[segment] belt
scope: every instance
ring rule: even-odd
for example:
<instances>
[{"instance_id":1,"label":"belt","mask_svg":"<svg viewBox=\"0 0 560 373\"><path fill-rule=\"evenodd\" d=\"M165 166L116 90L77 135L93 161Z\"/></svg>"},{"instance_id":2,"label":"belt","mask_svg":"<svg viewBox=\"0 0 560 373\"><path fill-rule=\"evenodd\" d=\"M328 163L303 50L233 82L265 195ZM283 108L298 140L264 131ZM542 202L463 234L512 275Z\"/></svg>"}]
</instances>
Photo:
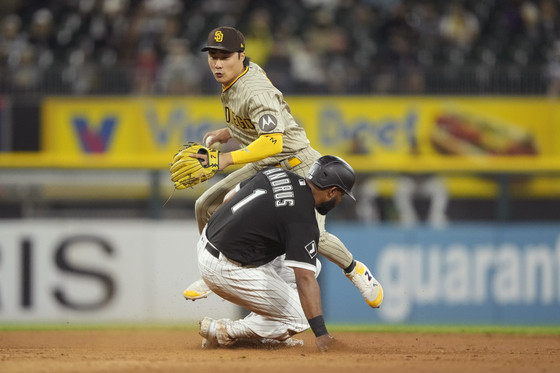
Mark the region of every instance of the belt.
<instances>
[{"instance_id":1,"label":"belt","mask_svg":"<svg viewBox=\"0 0 560 373\"><path fill-rule=\"evenodd\" d=\"M218 259L219 259L220 253L220 251L215 248L208 242L205 247L208 252L213 256Z\"/></svg>"},{"instance_id":2,"label":"belt","mask_svg":"<svg viewBox=\"0 0 560 373\"><path fill-rule=\"evenodd\" d=\"M273 167L281 167L289 170L293 168L302 163L302 161L296 157L292 157L288 159L286 159L282 161Z\"/></svg>"},{"instance_id":3,"label":"belt","mask_svg":"<svg viewBox=\"0 0 560 373\"><path fill-rule=\"evenodd\" d=\"M217 259L221 258L220 257L220 251L215 248L209 241L204 248L213 256ZM241 267L250 268L254 268L257 266L253 265L247 265L233 260L228 258L224 255L223 257L229 261Z\"/></svg>"}]
</instances>

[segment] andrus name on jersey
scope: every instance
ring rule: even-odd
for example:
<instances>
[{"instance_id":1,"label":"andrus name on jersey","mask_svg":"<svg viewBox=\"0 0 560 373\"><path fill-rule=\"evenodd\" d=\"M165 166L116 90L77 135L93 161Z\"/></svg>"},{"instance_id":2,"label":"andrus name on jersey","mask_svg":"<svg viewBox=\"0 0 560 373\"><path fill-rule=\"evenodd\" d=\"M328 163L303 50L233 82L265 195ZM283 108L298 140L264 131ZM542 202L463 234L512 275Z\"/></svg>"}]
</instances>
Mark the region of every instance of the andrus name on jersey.
<instances>
[{"instance_id":1,"label":"andrus name on jersey","mask_svg":"<svg viewBox=\"0 0 560 373\"><path fill-rule=\"evenodd\" d=\"M239 116L232 110L227 106L225 106L225 115L226 123L235 125L238 128L243 130L250 129L254 130L256 128L255 127L250 118L243 118Z\"/></svg>"},{"instance_id":2,"label":"andrus name on jersey","mask_svg":"<svg viewBox=\"0 0 560 373\"><path fill-rule=\"evenodd\" d=\"M264 171L264 173L267 177L269 181L273 191L275 200L275 207L291 206L295 206L295 200L294 196L293 187L290 180L288 176L284 170L280 168L275 168Z\"/></svg>"}]
</instances>

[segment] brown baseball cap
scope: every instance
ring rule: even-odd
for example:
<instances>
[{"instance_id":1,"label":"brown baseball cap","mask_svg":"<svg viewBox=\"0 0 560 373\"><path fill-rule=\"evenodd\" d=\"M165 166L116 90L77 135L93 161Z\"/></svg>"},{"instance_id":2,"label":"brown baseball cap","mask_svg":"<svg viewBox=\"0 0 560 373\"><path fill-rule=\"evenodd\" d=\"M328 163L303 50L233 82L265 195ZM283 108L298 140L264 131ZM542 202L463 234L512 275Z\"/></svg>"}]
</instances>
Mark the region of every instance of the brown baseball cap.
<instances>
[{"instance_id":1,"label":"brown baseball cap","mask_svg":"<svg viewBox=\"0 0 560 373\"><path fill-rule=\"evenodd\" d=\"M230 52L242 52L245 50L245 46L244 37L242 33L236 29L231 27L218 27L210 32L207 41L207 46L201 49L201 51L206 51L212 49L216 49L225 51Z\"/></svg>"}]
</instances>

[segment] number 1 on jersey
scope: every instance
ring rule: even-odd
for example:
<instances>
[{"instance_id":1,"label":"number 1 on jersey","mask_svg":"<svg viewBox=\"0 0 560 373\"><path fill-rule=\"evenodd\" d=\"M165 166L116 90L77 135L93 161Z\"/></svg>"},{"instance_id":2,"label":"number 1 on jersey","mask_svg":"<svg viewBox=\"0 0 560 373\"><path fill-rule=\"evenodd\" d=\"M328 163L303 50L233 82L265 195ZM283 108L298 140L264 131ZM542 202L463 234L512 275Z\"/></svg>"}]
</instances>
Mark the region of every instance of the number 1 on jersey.
<instances>
[{"instance_id":1,"label":"number 1 on jersey","mask_svg":"<svg viewBox=\"0 0 560 373\"><path fill-rule=\"evenodd\" d=\"M233 214L242 207L254 199L258 197L267 193L268 192L264 189L255 189L251 194L244 198L233 206L231 209L232 213Z\"/></svg>"}]
</instances>

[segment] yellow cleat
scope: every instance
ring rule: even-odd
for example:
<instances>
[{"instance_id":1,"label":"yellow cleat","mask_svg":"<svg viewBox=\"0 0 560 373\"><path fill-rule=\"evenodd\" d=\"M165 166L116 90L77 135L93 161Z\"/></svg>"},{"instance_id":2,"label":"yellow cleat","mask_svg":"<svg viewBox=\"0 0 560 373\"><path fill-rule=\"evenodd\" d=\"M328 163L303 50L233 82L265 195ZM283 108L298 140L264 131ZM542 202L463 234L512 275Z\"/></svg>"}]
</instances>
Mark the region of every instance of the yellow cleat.
<instances>
[{"instance_id":1,"label":"yellow cleat","mask_svg":"<svg viewBox=\"0 0 560 373\"><path fill-rule=\"evenodd\" d=\"M200 299L206 298L213 293L202 279L199 279L188 287L183 294L185 299L194 301Z\"/></svg>"},{"instance_id":2,"label":"yellow cleat","mask_svg":"<svg viewBox=\"0 0 560 373\"><path fill-rule=\"evenodd\" d=\"M368 268L362 263L356 260L356 265L353 271L349 273L344 273L360 291L366 302L371 308L379 308L383 300L383 291L380 284L373 276Z\"/></svg>"}]
</instances>

